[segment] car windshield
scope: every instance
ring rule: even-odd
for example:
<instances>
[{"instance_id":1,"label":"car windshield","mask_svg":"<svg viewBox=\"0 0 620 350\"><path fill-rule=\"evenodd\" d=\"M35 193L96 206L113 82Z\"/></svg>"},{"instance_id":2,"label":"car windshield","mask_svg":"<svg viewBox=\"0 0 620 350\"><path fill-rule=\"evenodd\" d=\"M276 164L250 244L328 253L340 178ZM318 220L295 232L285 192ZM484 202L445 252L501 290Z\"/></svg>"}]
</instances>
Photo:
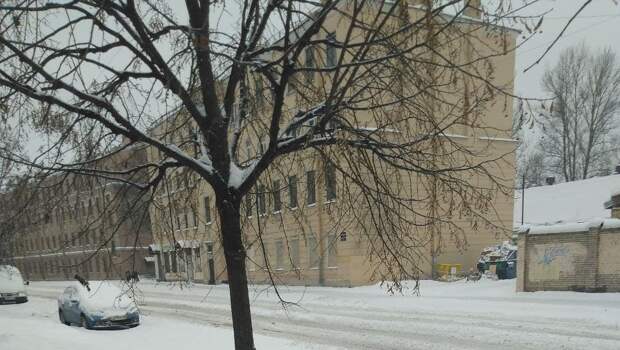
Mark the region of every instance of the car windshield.
<instances>
[{"instance_id":1,"label":"car windshield","mask_svg":"<svg viewBox=\"0 0 620 350\"><path fill-rule=\"evenodd\" d=\"M9 292L14 291L22 290L24 288L23 281L20 273L18 269L12 266L6 265L0 265L0 290Z\"/></svg>"},{"instance_id":2,"label":"car windshield","mask_svg":"<svg viewBox=\"0 0 620 350\"><path fill-rule=\"evenodd\" d=\"M85 287L78 283L76 287L82 304L86 307L94 311L97 310L105 310L115 308L128 308L134 305L132 300L128 295L112 282L108 281L95 281L89 283L90 291Z\"/></svg>"}]
</instances>

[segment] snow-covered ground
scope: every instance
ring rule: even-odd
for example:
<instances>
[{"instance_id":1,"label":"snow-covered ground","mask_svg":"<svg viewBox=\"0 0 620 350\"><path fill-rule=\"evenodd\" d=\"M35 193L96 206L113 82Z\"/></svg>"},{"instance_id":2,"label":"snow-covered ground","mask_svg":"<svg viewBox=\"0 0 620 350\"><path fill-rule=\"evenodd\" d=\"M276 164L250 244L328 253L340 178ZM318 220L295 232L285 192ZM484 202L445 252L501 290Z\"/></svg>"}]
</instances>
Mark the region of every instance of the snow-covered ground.
<instances>
[{"instance_id":1,"label":"snow-covered ground","mask_svg":"<svg viewBox=\"0 0 620 350\"><path fill-rule=\"evenodd\" d=\"M483 280L477 283L457 282L449 283L422 281L421 297L407 292L403 295L389 295L378 286L352 288L282 287L280 291L287 300L298 304L283 309L272 290L259 286L252 287L252 304L258 349L496 349L620 349L620 293L590 294L566 292L515 293L514 280L502 281ZM33 282L30 286L31 302L21 305L0 305L0 349L63 349L83 346L89 350L106 349L190 349L207 346L214 349L232 349L232 333L230 326L227 286L194 285L180 289L179 285L144 281L139 284L143 324L135 329L119 331L91 331L61 325L57 320L55 299L67 282Z\"/></svg>"}]
</instances>

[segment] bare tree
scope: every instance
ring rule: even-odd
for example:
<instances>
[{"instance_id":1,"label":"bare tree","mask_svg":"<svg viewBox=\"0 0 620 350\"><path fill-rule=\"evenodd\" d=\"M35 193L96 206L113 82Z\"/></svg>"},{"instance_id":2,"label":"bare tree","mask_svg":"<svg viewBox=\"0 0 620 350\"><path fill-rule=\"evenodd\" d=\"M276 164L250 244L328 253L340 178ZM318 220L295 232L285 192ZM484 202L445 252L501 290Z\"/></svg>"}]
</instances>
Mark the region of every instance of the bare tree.
<instances>
[{"instance_id":1,"label":"bare tree","mask_svg":"<svg viewBox=\"0 0 620 350\"><path fill-rule=\"evenodd\" d=\"M420 264L429 248L434 258L449 239L467 245L463 221L475 228L482 226L500 233L506 229L495 221L494 198L512 194L511 149L500 153L491 146L493 137L510 137L510 122L489 121L485 114L511 115L512 82L499 79L496 60L515 51L514 34L502 24L518 17L517 10L502 1L491 13L476 1L417 1L414 9L404 1L251 1L225 2L188 0L182 5L159 1L104 1L90 0L42 3L32 0L12 0L0 4L0 104L11 108L46 144L34 160L5 151L1 157L52 175L71 173L120 182L156 197L167 184L168 177L183 173L196 182L208 184L215 197L220 239L224 247L236 349L254 349L246 264L249 231L243 232L241 209L245 200L255 198L259 208L261 197L278 189L274 185L268 192L261 184L273 173L286 173L287 166L298 161L317 161L333 170L325 171L326 180L338 173L344 184L341 195L348 198L336 215L360 223L381 278L397 284L402 278L419 278ZM140 144L152 148L160 157L112 170L95 166L98 159L115 150ZM232 27L228 20L234 12L239 14ZM467 141L484 135L486 143ZM261 229L251 232L260 243ZM147 171L148 177L131 176Z\"/></svg>"},{"instance_id":2,"label":"bare tree","mask_svg":"<svg viewBox=\"0 0 620 350\"><path fill-rule=\"evenodd\" d=\"M553 98L553 105L540 113L540 121L544 132L543 150L552 161L553 170L567 181L571 181L587 178L599 172L601 168L609 168L608 160L611 152L617 152L617 148L610 141L610 137L617 126L620 109L620 67L615 54L608 48L595 55L591 54L585 44L565 50L557 65L545 73L542 82L544 88Z\"/></svg>"}]
</instances>

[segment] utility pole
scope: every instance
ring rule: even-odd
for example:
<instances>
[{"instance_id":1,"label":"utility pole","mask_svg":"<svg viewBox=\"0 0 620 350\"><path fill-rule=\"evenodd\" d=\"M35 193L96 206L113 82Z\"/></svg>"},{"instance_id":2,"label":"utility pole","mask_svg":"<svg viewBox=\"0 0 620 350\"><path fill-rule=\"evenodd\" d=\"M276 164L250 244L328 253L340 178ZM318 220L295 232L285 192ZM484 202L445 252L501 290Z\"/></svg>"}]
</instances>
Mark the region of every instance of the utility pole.
<instances>
[{"instance_id":1,"label":"utility pole","mask_svg":"<svg viewBox=\"0 0 620 350\"><path fill-rule=\"evenodd\" d=\"M525 181L527 168L523 173L522 177L522 181L521 206L521 225L525 224L524 223L524 212L525 188Z\"/></svg>"}]
</instances>

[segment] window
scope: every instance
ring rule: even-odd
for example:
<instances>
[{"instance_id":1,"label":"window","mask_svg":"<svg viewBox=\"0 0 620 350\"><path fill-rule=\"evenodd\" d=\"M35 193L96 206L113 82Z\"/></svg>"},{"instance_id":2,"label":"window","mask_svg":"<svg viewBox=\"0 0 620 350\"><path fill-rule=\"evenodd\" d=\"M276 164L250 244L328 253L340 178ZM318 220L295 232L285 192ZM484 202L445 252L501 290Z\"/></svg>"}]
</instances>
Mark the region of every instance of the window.
<instances>
[{"instance_id":1,"label":"window","mask_svg":"<svg viewBox=\"0 0 620 350\"><path fill-rule=\"evenodd\" d=\"M183 214L184 221L184 225L185 229L189 228L189 221L188 214L189 213L185 212Z\"/></svg>"},{"instance_id":2,"label":"window","mask_svg":"<svg viewBox=\"0 0 620 350\"><path fill-rule=\"evenodd\" d=\"M326 201L332 201L336 199L336 173L334 164L329 161L327 161L325 165L325 175L326 197Z\"/></svg>"},{"instance_id":3,"label":"window","mask_svg":"<svg viewBox=\"0 0 620 350\"><path fill-rule=\"evenodd\" d=\"M277 213L281 211L282 204L281 202L280 185L280 181L278 180L274 180L273 183L273 199L274 213Z\"/></svg>"},{"instance_id":4,"label":"window","mask_svg":"<svg viewBox=\"0 0 620 350\"><path fill-rule=\"evenodd\" d=\"M284 267L284 245L282 240L278 240L275 242L276 258L276 269L283 269Z\"/></svg>"},{"instance_id":5,"label":"window","mask_svg":"<svg viewBox=\"0 0 620 350\"><path fill-rule=\"evenodd\" d=\"M246 216L248 217L252 217L253 204L252 201L252 195L249 193L247 193L245 199L246 203L245 204Z\"/></svg>"},{"instance_id":6,"label":"window","mask_svg":"<svg viewBox=\"0 0 620 350\"><path fill-rule=\"evenodd\" d=\"M263 136L260 136L258 142L259 140L259 155L261 155L263 154L265 150L264 147L264 143Z\"/></svg>"},{"instance_id":7,"label":"window","mask_svg":"<svg viewBox=\"0 0 620 350\"><path fill-rule=\"evenodd\" d=\"M171 271L170 262L170 256L169 252L164 252L163 254L164 266L165 272L169 272Z\"/></svg>"},{"instance_id":8,"label":"window","mask_svg":"<svg viewBox=\"0 0 620 350\"><path fill-rule=\"evenodd\" d=\"M257 192L258 200L258 205L259 213L262 215L266 214L266 208L265 193L265 189L264 185L260 184L258 187L258 194Z\"/></svg>"},{"instance_id":9,"label":"window","mask_svg":"<svg viewBox=\"0 0 620 350\"><path fill-rule=\"evenodd\" d=\"M194 253L195 263L194 261L195 271L198 272L202 272L202 266L200 249L199 247L197 248L195 248Z\"/></svg>"},{"instance_id":10,"label":"window","mask_svg":"<svg viewBox=\"0 0 620 350\"><path fill-rule=\"evenodd\" d=\"M328 34L326 38L327 42L326 51L326 66L329 67L335 67L337 64L337 51L336 46L332 45L336 43L336 34L333 32Z\"/></svg>"},{"instance_id":11,"label":"window","mask_svg":"<svg viewBox=\"0 0 620 350\"><path fill-rule=\"evenodd\" d=\"M329 234L328 245L328 254L327 261L328 267L336 267L338 266L337 261L337 248L338 236L334 234L330 235Z\"/></svg>"},{"instance_id":12,"label":"window","mask_svg":"<svg viewBox=\"0 0 620 350\"><path fill-rule=\"evenodd\" d=\"M314 236L311 236L307 238L307 243L309 262L309 267L312 268L318 268L320 263L318 242Z\"/></svg>"},{"instance_id":13,"label":"window","mask_svg":"<svg viewBox=\"0 0 620 350\"><path fill-rule=\"evenodd\" d=\"M305 50L305 68L310 69L311 69L315 67L314 58L314 47L312 46L308 46ZM305 72L305 76L306 80L310 82L312 81L314 76L314 72L310 70L306 71Z\"/></svg>"},{"instance_id":14,"label":"window","mask_svg":"<svg viewBox=\"0 0 620 350\"><path fill-rule=\"evenodd\" d=\"M193 146L193 151L194 157L198 157L200 149L199 145L201 141L199 135L198 129L191 128L190 130Z\"/></svg>"},{"instance_id":15,"label":"window","mask_svg":"<svg viewBox=\"0 0 620 350\"><path fill-rule=\"evenodd\" d=\"M170 254L171 265L172 269L171 272L175 273L178 272L177 267L177 255L175 251L171 251Z\"/></svg>"},{"instance_id":16,"label":"window","mask_svg":"<svg viewBox=\"0 0 620 350\"><path fill-rule=\"evenodd\" d=\"M256 95L255 97L256 101L256 105L257 109L261 109L264 104L263 86L263 82L261 78L262 77L257 77L255 81L255 85Z\"/></svg>"},{"instance_id":17,"label":"window","mask_svg":"<svg viewBox=\"0 0 620 350\"><path fill-rule=\"evenodd\" d=\"M257 252L256 246L259 243L255 242L253 246L249 246L246 250L247 261L246 266L247 266L249 271L255 271L256 266L257 262L256 260Z\"/></svg>"},{"instance_id":18,"label":"window","mask_svg":"<svg viewBox=\"0 0 620 350\"><path fill-rule=\"evenodd\" d=\"M251 159L255 156L253 151L252 148L252 144L250 140L246 140L245 145L246 149L246 153L247 159Z\"/></svg>"},{"instance_id":19,"label":"window","mask_svg":"<svg viewBox=\"0 0 620 350\"><path fill-rule=\"evenodd\" d=\"M298 204L297 193L297 176L293 175L294 176L289 176L288 186L289 198L289 207L292 208L297 208Z\"/></svg>"},{"instance_id":20,"label":"window","mask_svg":"<svg viewBox=\"0 0 620 350\"><path fill-rule=\"evenodd\" d=\"M204 196L204 203L205 217L205 221L208 225L209 224L212 222L211 213L210 201L210 197L206 196L205 198Z\"/></svg>"},{"instance_id":21,"label":"window","mask_svg":"<svg viewBox=\"0 0 620 350\"><path fill-rule=\"evenodd\" d=\"M293 268L299 268L300 266L299 242L299 241L298 237L293 239L289 240L289 253L291 261L293 265Z\"/></svg>"},{"instance_id":22,"label":"window","mask_svg":"<svg viewBox=\"0 0 620 350\"><path fill-rule=\"evenodd\" d=\"M311 205L316 203L316 199L315 178L315 170L311 170L306 172L307 188L307 205Z\"/></svg>"},{"instance_id":23,"label":"window","mask_svg":"<svg viewBox=\"0 0 620 350\"><path fill-rule=\"evenodd\" d=\"M179 265L179 272L186 272L187 260L186 260L188 257L186 253L185 254L185 250L183 250L179 252L178 256L180 264ZM189 257L190 259L191 257L191 256Z\"/></svg>"}]
</instances>

